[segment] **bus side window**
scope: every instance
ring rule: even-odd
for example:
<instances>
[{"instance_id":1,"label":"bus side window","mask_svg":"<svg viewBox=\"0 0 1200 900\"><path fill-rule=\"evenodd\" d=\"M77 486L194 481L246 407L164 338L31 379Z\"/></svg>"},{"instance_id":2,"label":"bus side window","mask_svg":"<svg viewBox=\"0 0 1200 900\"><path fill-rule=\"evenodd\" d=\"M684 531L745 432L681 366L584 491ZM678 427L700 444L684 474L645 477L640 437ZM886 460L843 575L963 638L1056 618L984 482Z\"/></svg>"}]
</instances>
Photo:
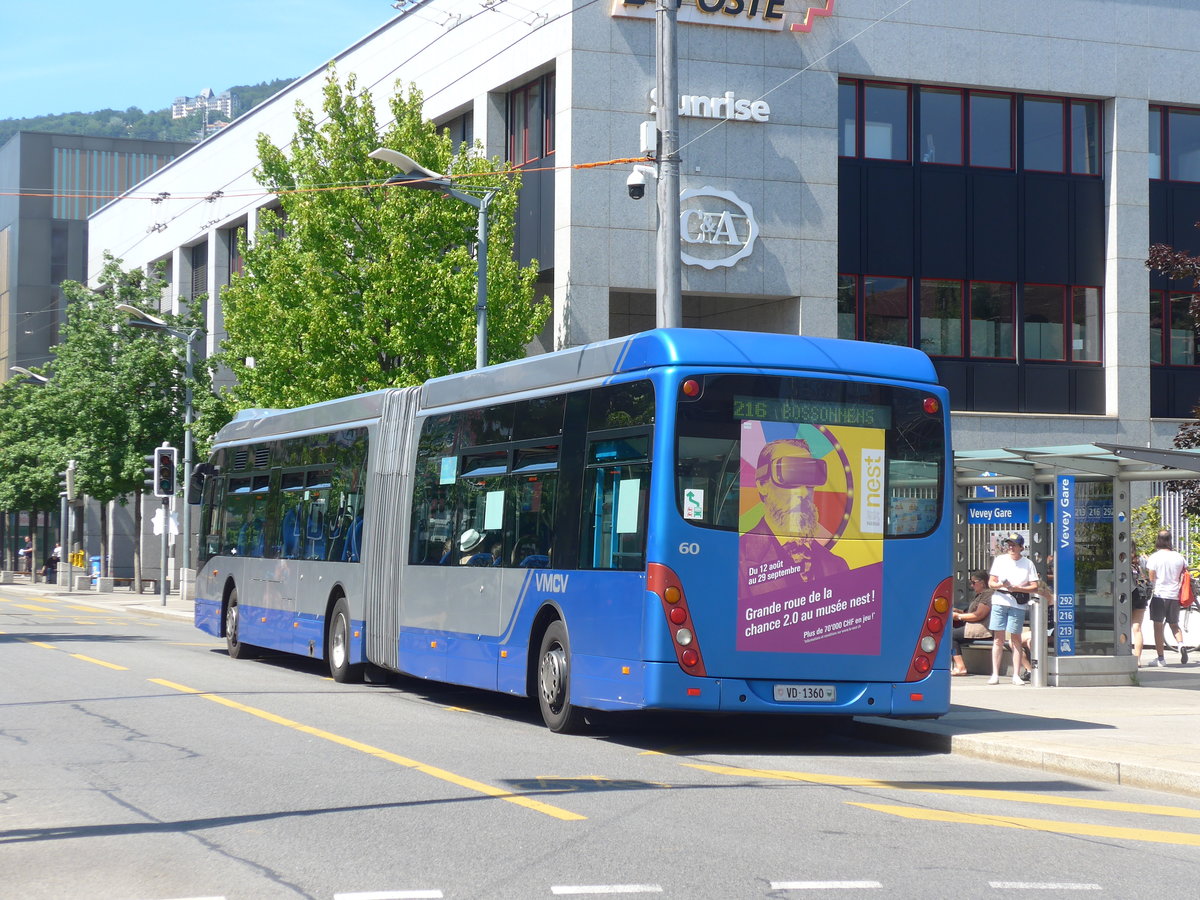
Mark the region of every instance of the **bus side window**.
<instances>
[{"instance_id":1,"label":"bus side window","mask_svg":"<svg viewBox=\"0 0 1200 900\"><path fill-rule=\"evenodd\" d=\"M645 566L647 503L650 480L650 434L625 431L621 433L589 440L587 449L583 511L584 526L580 565L585 568L600 569L640 570Z\"/></svg>"}]
</instances>

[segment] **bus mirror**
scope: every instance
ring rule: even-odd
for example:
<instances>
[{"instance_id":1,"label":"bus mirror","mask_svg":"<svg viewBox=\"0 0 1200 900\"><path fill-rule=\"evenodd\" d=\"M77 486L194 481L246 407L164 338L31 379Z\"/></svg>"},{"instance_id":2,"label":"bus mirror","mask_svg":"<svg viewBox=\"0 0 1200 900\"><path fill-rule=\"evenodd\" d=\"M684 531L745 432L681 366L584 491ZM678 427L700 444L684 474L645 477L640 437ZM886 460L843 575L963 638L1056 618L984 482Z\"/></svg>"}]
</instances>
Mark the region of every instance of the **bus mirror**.
<instances>
[{"instance_id":1,"label":"bus mirror","mask_svg":"<svg viewBox=\"0 0 1200 900\"><path fill-rule=\"evenodd\" d=\"M201 502L205 482L208 477L215 475L217 470L216 466L210 463L200 463L193 468L189 484L189 504L198 506Z\"/></svg>"}]
</instances>

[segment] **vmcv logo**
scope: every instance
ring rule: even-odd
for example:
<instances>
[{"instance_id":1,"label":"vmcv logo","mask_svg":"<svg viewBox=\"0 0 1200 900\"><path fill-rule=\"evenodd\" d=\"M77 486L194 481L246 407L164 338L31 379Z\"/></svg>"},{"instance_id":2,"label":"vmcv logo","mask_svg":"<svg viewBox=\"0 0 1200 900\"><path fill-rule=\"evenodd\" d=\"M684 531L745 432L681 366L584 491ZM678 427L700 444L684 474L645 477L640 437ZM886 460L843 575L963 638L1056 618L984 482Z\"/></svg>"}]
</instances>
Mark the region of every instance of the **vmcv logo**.
<instances>
[{"instance_id":1,"label":"vmcv logo","mask_svg":"<svg viewBox=\"0 0 1200 900\"><path fill-rule=\"evenodd\" d=\"M680 196L681 211L680 224L681 239L685 246L680 258L684 264L700 266L709 270L719 267L728 267L751 254L759 232L759 227L749 204L737 197L734 193L707 186L683 191Z\"/></svg>"}]
</instances>

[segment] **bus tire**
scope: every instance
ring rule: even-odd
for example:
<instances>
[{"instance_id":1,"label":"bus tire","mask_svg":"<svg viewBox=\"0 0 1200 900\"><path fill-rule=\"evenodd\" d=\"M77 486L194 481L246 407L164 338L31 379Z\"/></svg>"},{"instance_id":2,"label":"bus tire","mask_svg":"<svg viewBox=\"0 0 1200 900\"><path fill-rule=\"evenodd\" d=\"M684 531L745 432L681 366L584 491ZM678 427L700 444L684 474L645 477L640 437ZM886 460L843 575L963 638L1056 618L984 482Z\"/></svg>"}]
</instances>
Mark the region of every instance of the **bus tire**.
<instances>
[{"instance_id":1,"label":"bus tire","mask_svg":"<svg viewBox=\"0 0 1200 900\"><path fill-rule=\"evenodd\" d=\"M538 700L541 713L546 726L554 733L574 733L580 731L585 723L583 711L570 704L570 675L571 657L569 641L565 626L560 619L550 623L542 637L538 658L537 678Z\"/></svg>"},{"instance_id":2,"label":"bus tire","mask_svg":"<svg viewBox=\"0 0 1200 900\"><path fill-rule=\"evenodd\" d=\"M240 608L238 602L238 596L236 586L230 590L225 606L225 634L228 656L233 659L246 659L252 657L254 648L240 641Z\"/></svg>"},{"instance_id":3,"label":"bus tire","mask_svg":"<svg viewBox=\"0 0 1200 900\"><path fill-rule=\"evenodd\" d=\"M351 665L349 661L351 654L351 623L348 605L344 597L339 597L332 611L327 635L327 649L326 656L331 676L336 683L356 683L362 680L364 668L361 664Z\"/></svg>"}]
</instances>

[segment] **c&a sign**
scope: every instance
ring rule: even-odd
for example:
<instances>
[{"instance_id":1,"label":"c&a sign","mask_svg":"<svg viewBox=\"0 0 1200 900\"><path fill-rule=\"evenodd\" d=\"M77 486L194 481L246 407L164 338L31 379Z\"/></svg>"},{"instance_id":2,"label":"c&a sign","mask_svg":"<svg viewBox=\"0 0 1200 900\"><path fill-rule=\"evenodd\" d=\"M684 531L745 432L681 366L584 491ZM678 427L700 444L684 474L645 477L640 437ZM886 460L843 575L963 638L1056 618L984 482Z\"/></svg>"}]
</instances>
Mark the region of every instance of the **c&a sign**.
<instances>
[{"instance_id":1,"label":"c&a sign","mask_svg":"<svg viewBox=\"0 0 1200 900\"><path fill-rule=\"evenodd\" d=\"M686 265L694 265L709 269L732 266L752 253L759 229L751 207L733 193L706 186L704 188L684 190L680 195L680 228L682 245L681 260Z\"/></svg>"},{"instance_id":2,"label":"c&a sign","mask_svg":"<svg viewBox=\"0 0 1200 900\"><path fill-rule=\"evenodd\" d=\"M684 23L780 31L809 32L815 19L832 15L836 0L689 0L677 3L677 21ZM611 15L615 17L627 17L654 20L656 13L655 0L612 0Z\"/></svg>"}]
</instances>

